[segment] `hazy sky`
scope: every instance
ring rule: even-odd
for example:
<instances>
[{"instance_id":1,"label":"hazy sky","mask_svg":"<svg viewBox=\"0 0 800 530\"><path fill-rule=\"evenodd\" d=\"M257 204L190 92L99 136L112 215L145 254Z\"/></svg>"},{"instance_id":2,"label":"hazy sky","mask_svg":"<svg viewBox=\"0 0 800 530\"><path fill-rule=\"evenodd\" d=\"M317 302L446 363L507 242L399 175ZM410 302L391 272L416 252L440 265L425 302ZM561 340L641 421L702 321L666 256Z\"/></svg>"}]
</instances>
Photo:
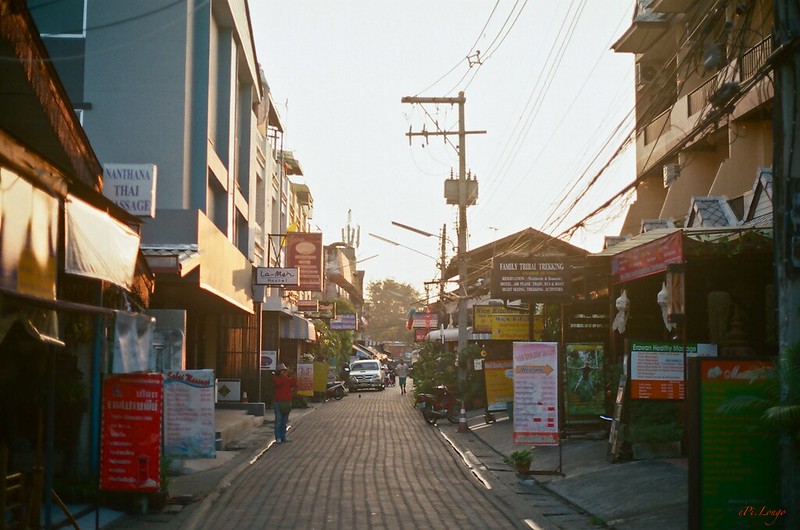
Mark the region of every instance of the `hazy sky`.
<instances>
[{"instance_id":1,"label":"hazy sky","mask_svg":"<svg viewBox=\"0 0 800 530\"><path fill-rule=\"evenodd\" d=\"M325 245L340 240L351 210L353 228L360 228L359 267L366 271L366 282L392 278L423 291L423 282L436 279L440 241L392 226L392 220L437 234L446 223L448 238L456 242L457 207L444 203L444 179L458 170L457 137L407 141L408 130L458 130L457 106L401 104L403 96L455 97L461 89L466 93L466 130L487 130L487 134L466 137L466 165L479 180L478 204L468 209L469 250L528 227L557 235L635 178L632 147L600 177L586 198L572 208L578 196L631 131L634 90L632 54L615 54L609 47L631 24L634 0L249 0L258 57L285 125L284 148L296 152L314 199L313 228L323 232ZM575 244L597 251L604 235L617 235L623 209L618 207ZM416 250L393 246L367 234L374 233ZM448 244L448 259L453 257L455 244Z\"/></svg>"}]
</instances>

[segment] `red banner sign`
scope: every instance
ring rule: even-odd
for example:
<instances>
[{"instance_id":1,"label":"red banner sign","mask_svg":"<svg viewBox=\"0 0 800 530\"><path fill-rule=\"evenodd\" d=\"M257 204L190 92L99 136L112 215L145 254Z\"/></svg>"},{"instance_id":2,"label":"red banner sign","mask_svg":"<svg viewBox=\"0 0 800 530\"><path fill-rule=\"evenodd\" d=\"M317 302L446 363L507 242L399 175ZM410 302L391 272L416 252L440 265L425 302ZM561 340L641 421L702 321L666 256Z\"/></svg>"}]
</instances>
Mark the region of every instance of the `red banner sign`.
<instances>
[{"instance_id":1,"label":"red banner sign","mask_svg":"<svg viewBox=\"0 0 800 530\"><path fill-rule=\"evenodd\" d=\"M622 283L666 271L667 265L683 263L683 245L682 232L677 231L668 235L622 252L612 259L612 273L615 283Z\"/></svg>"},{"instance_id":2,"label":"red banner sign","mask_svg":"<svg viewBox=\"0 0 800 530\"><path fill-rule=\"evenodd\" d=\"M163 382L162 374L118 374L105 376L103 383L103 407L101 441L101 467L100 486L102 490L159 491Z\"/></svg>"},{"instance_id":3,"label":"red banner sign","mask_svg":"<svg viewBox=\"0 0 800 530\"><path fill-rule=\"evenodd\" d=\"M323 265L323 254L322 233L293 232L286 234L287 257L286 262L287 268L297 268L299 273L297 287L285 285L285 289L315 291L322 291Z\"/></svg>"}]
</instances>

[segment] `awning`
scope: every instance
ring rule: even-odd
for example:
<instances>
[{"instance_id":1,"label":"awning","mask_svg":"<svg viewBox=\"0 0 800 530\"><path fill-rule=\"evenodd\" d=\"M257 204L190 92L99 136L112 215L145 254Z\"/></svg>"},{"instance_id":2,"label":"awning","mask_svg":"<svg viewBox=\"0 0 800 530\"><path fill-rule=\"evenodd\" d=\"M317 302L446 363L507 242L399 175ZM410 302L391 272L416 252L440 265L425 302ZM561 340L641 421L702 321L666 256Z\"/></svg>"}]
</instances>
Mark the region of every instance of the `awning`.
<instances>
[{"instance_id":1,"label":"awning","mask_svg":"<svg viewBox=\"0 0 800 530\"><path fill-rule=\"evenodd\" d=\"M66 231L65 238L66 252L64 270L68 273L106 281L128 289L132 287L134 271L139 250L140 238L135 232L103 211L71 195L65 202L66 222Z\"/></svg>"},{"instance_id":2,"label":"awning","mask_svg":"<svg viewBox=\"0 0 800 530\"><path fill-rule=\"evenodd\" d=\"M317 338L316 328L312 322L302 317L293 314L292 318L281 322L281 339L305 340L304 341L316 342Z\"/></svg>"},{"instance_id":3,"label":"awning","mask_svg":"<svg viewBox=\"0 0 800 530\"><path fill-rule=\"evenodd\" d=\"M167 244L163 245L141 245L141 250L147 261L148 265L153 272L158 273L177 273L180 277L184 277L198 266L200 265L200 252L197 244Z\"/></svg>"}]
</instances>

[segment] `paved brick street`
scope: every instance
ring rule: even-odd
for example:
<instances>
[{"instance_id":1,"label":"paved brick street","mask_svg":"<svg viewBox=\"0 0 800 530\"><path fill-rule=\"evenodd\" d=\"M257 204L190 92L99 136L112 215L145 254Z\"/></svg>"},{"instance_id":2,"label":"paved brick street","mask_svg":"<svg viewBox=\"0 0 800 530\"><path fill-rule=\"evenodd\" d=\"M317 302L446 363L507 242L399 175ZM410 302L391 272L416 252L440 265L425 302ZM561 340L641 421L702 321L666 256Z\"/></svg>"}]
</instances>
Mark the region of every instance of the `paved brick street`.
<instances>
[{"instance_id":1,"label":"paved brick street","mask_svg":"<svg viewBox=\"0 0 800 530\"><path fill-rule=\"evenodd\" d=\"M457 433L457 426L444 422L439 430L425 423L409 396L401 396L397 387L381 392L364 392L292 413L289 444L272 444L272 424L266 424L247 435L241 443L240 463L176 479L176 490L204 492L202 500L164 512L124 518L113 525L114 530L141 528L192 528L374 529L465 528L581 529L595 527L588 517L539 487L522 485L498 453L469 433Z\"/></svg>"}]
</instances>

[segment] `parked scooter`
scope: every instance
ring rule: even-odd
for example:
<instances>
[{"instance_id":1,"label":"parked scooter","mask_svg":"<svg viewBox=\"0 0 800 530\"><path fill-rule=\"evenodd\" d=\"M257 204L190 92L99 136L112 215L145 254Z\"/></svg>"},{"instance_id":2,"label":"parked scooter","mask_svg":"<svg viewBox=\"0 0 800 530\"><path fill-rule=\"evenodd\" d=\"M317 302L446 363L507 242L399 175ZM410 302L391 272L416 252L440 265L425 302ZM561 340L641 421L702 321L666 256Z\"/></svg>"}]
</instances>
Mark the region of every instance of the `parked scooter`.
<instances>
[{"instance_id":1,"label":"parked scooter","mask_svg":"<svg viewBox=\"0 0 800 530\"><path fill-rule=\"evenodd\" d=\"M445 418L452 423L459 423L460 407L455 394L451 393L445 385L439 385L433 389L432 393L422 393L418 395L415 402L415 406L420 409L423 417L428 424L435 425L439 419Z\"/></svg>"},{"instance_id":2,"label":"parked scooter","mask_svg":"<svg viewBox=\"0 0 800 530\"><path fill-rule=\"evenodd\" d=\"M340 400L344 397L345 393L345 381L333 381L327 383L326 394L326 398L332 398L336 400Z\"/></svg>"}]
</instances>

